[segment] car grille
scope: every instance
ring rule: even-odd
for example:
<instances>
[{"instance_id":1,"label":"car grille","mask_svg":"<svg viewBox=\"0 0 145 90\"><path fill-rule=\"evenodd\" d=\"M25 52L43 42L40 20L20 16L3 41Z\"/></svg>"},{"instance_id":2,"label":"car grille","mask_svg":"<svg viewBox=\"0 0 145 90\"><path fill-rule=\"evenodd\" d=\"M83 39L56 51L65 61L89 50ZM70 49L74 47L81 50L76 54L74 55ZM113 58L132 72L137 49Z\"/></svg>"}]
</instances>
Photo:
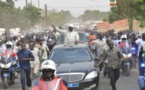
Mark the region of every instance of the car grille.
<instances>
[{"instance_id":1,"label":"car grille","mask_svg":"<svg viewBox=\"0 0 145 90\"><path fill-rule=\"evenodd\" d=\"M84 75L84 73L65 73L63 74L58 74L58 76L63 78L65 81L70 82L74 82L81 81L83 79Z\"/></svg>"}]
</instances>

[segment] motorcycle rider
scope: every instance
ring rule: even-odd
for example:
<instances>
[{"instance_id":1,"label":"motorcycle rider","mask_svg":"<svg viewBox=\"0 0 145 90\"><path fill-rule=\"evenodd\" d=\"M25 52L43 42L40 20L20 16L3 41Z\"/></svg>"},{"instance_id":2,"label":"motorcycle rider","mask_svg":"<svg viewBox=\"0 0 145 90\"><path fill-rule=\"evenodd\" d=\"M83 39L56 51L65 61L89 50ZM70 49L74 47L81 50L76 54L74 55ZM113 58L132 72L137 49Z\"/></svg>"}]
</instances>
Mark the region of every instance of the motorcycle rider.
<instances>
[{"instance_id":1,"label":"motorcycle rider","mask_svg":"<svg viewBox=\"0 0 145 90\"><path fill-rule=\"evenodd\" d=\"M121 40L122 40L118 46L118 48L124 47L126 44L127 42L127 45L130 45L127 39L127 35L123 35L121 36Z\"/></svg>"},{"instance_id":2,"label":"motorcycle rider","mask_svg":"<svg viewBox=\"0 0 145 90\"><path fill-rule=\"evenodd\" d=\"M6 50L2 53L2 56L4 56L7 55L9 52L12 59L12 60L14 60L14 61L17 60L18 57L17 57L17 54L16 51L13 49L13 43L11 41L9 41L6 43ZM17 64L13 67L18 68L20 66ZM9 78L12 79L12 77ZM12 75L9 75L12 76ZM11 74L11 73L10 73Z\"/></svg>"},{"instance_id":3,"label":"motorcycle rider","mask_svg":"<svg viewBox=\"0 0 145 90\"><path fill-rule=\"evenodd\" d=\"M131 46L128 41L127 36L126 34L125 34L121 36L122 41L120 43L118 46L118 47L122 53L125 53L127 51L124 49L129 49L130 50L131 48ZM121 67L123 71L124 72L125 72L124 65L124 63L127 61L122 61L121 63ZM132 68L132 61L130 59L131 66ZM129 48L124 48L127 47ZM130 51L129 51L129 52L130 52Z\"/></svg>"},{"instance_id":4,"label":"motorcycle rider","mask_svg":"<svg viewBox=\"0 0 145 90\"><path fill-rule=\"evenodd\" d=\"M42 77L34 80L33 82L33 86L32 90L67 90L67 88L64 81L63 82L62 78L60 78L54 75L56 75L56 65L54 61L50 60L46 60L42 62L41 67Z\"/></svg>"}]
</instances>

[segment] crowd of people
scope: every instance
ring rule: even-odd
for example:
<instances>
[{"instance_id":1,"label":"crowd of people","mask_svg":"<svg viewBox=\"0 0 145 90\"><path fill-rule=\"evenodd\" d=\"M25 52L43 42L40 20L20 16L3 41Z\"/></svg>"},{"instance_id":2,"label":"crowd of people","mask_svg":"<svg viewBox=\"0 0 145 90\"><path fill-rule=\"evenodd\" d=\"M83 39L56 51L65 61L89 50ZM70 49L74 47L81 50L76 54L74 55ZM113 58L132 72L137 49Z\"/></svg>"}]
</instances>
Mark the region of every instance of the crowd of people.
<instances>
[{"instance_id":1,"label":"crowd of people","mask_svg":"<svg viewBox=\"0 0 145 90\"><path fill-rule=\"evenodd\" d=\"M47 60L50 52L57 43L57 40L62 33L65 37L64 42L65 45L74 45L78 44L79 40L79 36L77 32L73 31L73 27L71 24L68 28L68 30L62 30L62 28L58 28L53 25L52 26L52 31L51 29L48 33L30 34L22 35L18 37L17 36L13 37L7 38L7 40L0 40L0 54L3 55L3 54L8 52L12 52L11 56L15 58L18 62L17 67L21 69L20 70L22 90L26 90L26 89L30 90L48 90L45 88L49 88L51 90L67 90L66 83L63 79L56 76L56 67L55 63L51 60ZM144 53L145 43L145 33L142 34L142 37L138 36L134 33L131 34L123 33L122 34L114 32L111 34L98 33L97 34L95 30L89 32L86 32L86 36L89 40L89 47L92 52L97 59L99 60L95 67L100 67L100 70L103 70L103 66L105 66L104 69L104 76L108 78L110 78L110 83L112 87L112 90L117 90L116 87L116 83L120 76L120 72L121 62L123 57L122 53L120 49L124 44L121 43L126 40L129 44L131 48L133 45L136 49L136 54L134 54L134 58L133 62L136 62L132 65L136 68L136 64L138 60L140 76L144 74L143 70L140 67L140 63L144 62L143 61L142 54ZM39 77L39 71L40 69L42 73L42 77L39 79L35 79ZM33 87L32 86L32 80L34 80ZM43 81L47 83L41 83L43 82ZM122 36L125 35L125 37ZM57 84L59 83L60 85ZM25 87L27 86L28 88ZM40 88L42 85L41 89ZM52 87L47 87L50 86Z\"/></svg>"}]
</instances>

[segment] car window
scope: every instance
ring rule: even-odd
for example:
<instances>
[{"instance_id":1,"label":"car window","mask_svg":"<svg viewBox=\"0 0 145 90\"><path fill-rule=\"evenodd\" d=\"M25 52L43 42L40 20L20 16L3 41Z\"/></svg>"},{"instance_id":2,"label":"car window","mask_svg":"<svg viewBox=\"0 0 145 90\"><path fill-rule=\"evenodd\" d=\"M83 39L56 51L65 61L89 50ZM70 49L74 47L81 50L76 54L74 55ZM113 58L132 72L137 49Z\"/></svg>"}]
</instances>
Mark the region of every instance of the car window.
<instances>
[{"instance_id":1,"label":"car window","mask_svg":"<svg viewBox=\"0 0 145 90\"><path fill-rule=\"evenodd\" d=\"M77 49L79 48L73 49L75 48L71 49L68 49L54 50L51 55L50 58L50 59L55 61L56 62L76 62L79 61L77 62L86 61L90 61L91 59L91 57L87 49L83 48Z\"/></svg>"},{"instance_id":2,"label":"car window","mask_svg":"<svg viewBox=\"0 0 145 90\"><path fill-rule=\"evenodd\" d=\"M84 34L82 33L77 33L79 34L79 38L80 42L86 42L87 40Z\"/></svg>"}]
</instances>

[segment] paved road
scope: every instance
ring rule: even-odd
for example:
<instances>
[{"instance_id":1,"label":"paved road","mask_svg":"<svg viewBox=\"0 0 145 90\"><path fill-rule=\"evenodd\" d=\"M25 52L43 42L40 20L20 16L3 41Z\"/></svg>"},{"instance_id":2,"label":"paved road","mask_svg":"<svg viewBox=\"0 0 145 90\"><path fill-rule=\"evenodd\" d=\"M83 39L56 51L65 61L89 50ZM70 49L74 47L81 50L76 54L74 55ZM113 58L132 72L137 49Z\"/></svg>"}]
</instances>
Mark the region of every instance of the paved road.
<instances>
[{"instance_id":1,"label":"paved road","mask_svg":"<svg viewBox=\"0 0 145 90\"><path fill-rule=\"evenodd\" d=\"M125 76L121 76L117 83L117 90L139 90L137 80L138 74L139 73L135 70L131 72L131 76L127 77ZM99 90L112 90L110 85L109 84L109 80L105 78L101 77L100 82ZM7 90L21 90L21 86L20 81L21 80L17 79L14 85L10 86ZM1 81L0 84L0 90L6 90L2 88L4 87L2 86L3 84Z\"/></svg>"},{"instance_id":2,"label":"paved road","mask_svg":"<svg viewBox=\"0 0 145 90\"><path fill-rule=\"evenodd\" d=\"M117 90L139 90L138 86L138 82L137 77L138 79L138 74L137 70L134 70L130 73L132 74L128 77L121 75L121 76L117 83ZM101 77L100 86L99 85L99 90L112 90L109 81L110 83L110 80L103 77Z\"/></svg>"}]
</instances>

